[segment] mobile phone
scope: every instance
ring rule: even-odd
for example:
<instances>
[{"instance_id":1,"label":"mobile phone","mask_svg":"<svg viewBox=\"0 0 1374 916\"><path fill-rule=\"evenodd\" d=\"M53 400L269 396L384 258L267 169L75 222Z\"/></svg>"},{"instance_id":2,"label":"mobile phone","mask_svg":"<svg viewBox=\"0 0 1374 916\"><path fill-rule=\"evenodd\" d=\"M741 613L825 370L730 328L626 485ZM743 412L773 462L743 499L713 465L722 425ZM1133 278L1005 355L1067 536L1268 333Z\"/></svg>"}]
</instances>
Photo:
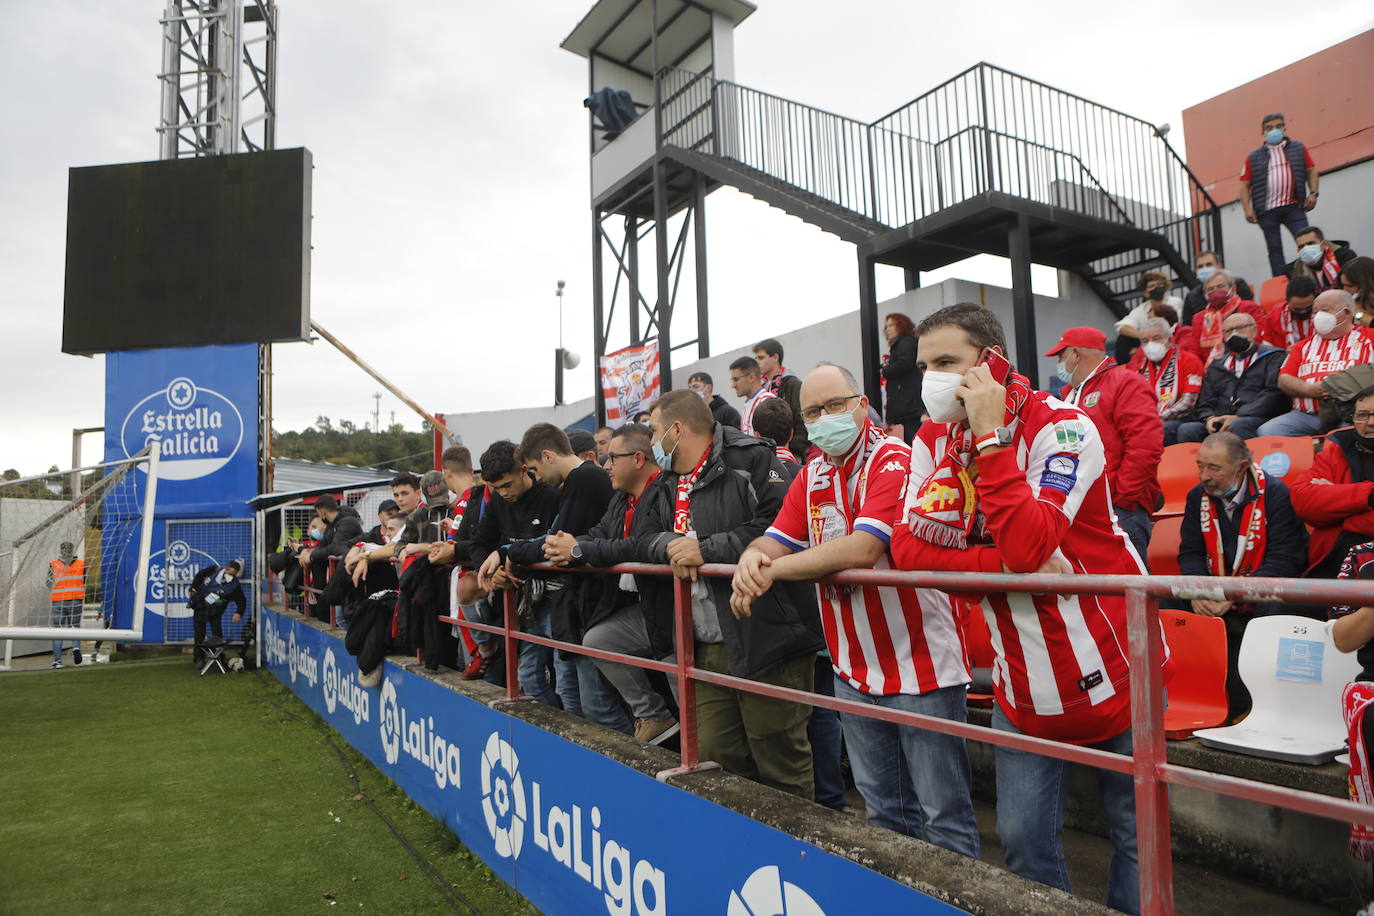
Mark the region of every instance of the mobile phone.
<instances>
[{"instance_id":1,"label":"mobile phone","mask_svg":"<svg viewBox=\"0 0 1374 916\"><path fill-rule=\"evenodd\" d=\"M984 348L980 356L979 365L987 365L995 381L1004 386L1011 372L1011 366L1009 362L1003 355L992 348Z\"/></svg>"}]
</instances>

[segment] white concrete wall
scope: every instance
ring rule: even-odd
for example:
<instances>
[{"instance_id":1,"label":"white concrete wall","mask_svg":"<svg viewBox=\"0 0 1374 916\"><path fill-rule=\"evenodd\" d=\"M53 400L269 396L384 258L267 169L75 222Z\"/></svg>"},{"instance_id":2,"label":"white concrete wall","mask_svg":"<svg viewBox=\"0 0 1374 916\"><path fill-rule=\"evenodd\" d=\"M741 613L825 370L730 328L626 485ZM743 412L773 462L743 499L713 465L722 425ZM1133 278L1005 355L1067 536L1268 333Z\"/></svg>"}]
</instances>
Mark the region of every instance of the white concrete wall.
<instances>
[{"instance_id":1,"label":"white concrete wall","mask_svg":"<svg viewBox=\"0 0 1374 916\"><path fill-rule=\"evenodd\" d=\"M1348 241L1357 253L1374 256L1374 208L1369 204L1374 198L1374 160L1368 160L1321 177L1318 206L1308 214L1309 222L1321 227L1328 237ZM1225 250L1224 258L1228 267L1249 281L1256 289L1270 274L1265 244L1259 227L1246 222L1241 204L1237 201L1223 207L1222 230ZM1296 246L1285 228L1282 233L1286 261L1296 259Z\"/></svg>"},{"instance_id":2,"label":"white concrete wall","mask_svg":"<svg viewBox=\"0 0 1374 916\"><path fill-rule=\"evenodd\" d=\"M445 413L445 423L457 434L462 444L469 448L475 464L482 454L495 440L508 439L518 443L526 430L535 423L548 422L561 427L569 426L595 411L594 398L586 398L560 406L542 406L463 413Z\"/></svg>"}]
</instances>

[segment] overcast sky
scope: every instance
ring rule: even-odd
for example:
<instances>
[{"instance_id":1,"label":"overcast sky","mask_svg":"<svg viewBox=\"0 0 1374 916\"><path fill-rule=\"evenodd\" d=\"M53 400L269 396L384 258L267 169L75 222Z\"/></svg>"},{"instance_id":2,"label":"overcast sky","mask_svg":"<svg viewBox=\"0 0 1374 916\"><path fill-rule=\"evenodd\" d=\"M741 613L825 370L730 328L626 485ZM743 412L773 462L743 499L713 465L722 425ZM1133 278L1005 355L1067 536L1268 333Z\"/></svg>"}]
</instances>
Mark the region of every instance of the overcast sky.
<instances>
[{"instance_id":1,"label":"overcast sky","mask_svg":"<svg viewBox=\"0 0 1374 916\"><path fill-rule=\"evenodd\" d=\"M314 153L312 315L429 409L449 412L534 406L552 401L552 350L557 344L556 280L565 279L565 342L588 358L569 381L569 400L591 394L590 261L585 61L557 47L591 3L545 0L506 3L280 0L278 147L306 146ZM1165 1L1151 5L1004 0L951 4L864 0L764 0L736 34L736 77L744 85L869 121L982 59L1157 123L1171 123L1181 152L1180 110L1370 27L1368 0L1330 0L1309 16L1278 0ZM0 0L0 125L0 376L6 396L0 410L0 465L31 473L69 464L71 428L102 424L103 360L60 353L67 168L157 158L161 0ZM717 352L850 310L857 306L853 247L731 190L708 199L713 346ZM378 386L323 342L274 347L275 428L300 429L322 415L365 423ZM381 400L382 417L416 429L419 420L390 395ZM929 274L998 280L996 264ZM899 292L900 277L880 277L880 295ZM88 438L86 458L99 454L98 436Z\"/></svg>"}]
</instances>

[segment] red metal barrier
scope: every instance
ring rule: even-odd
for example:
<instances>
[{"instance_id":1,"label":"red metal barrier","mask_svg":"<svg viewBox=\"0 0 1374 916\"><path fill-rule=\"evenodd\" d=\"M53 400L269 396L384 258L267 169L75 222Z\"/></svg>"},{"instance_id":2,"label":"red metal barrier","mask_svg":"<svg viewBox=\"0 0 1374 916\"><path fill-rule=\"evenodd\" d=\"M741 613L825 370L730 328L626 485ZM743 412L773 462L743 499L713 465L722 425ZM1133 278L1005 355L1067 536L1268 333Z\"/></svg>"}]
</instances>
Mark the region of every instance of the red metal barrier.
<instances>
[{"instance_id":1,"label":"red metal barrier","mask_svg":"<svg viewBox=\"0 0 1374 916\"><path fill-rule=\"evenodd\" d=\"M828 584L935 588L951 592L1125 595L1130 645L1133 755L1128 757L1091 748L756 682L695 667L689 580L674 580L675 663L598 650L518 631L514 591L503 594L504 621L500 626L464 621L468 628L503 636L508 700L519 700L518 642L528 642L594 658L662 672L677 678L680 713L681 766L660 774L661 779L715 765L699 760L694 683L703 682L1035 753L1132 775L1135 787L1141 909L1146 914L1168 914L1174 910L1168 785L1179 785L1349 823L1374 823L1374 812L1351 801L1166 763L1161 635L1157 603L1159 598L1205 598L1260 602L1374 605L1374 584L1356 581L1239 578L990 574L853 570L818 580ZM670 566L625 564L604 570L558 568L557 572L671 575ZM699 568L699 575L722 578L734 576L733 564L708 564Z\"/></svg>"}]
</instances>

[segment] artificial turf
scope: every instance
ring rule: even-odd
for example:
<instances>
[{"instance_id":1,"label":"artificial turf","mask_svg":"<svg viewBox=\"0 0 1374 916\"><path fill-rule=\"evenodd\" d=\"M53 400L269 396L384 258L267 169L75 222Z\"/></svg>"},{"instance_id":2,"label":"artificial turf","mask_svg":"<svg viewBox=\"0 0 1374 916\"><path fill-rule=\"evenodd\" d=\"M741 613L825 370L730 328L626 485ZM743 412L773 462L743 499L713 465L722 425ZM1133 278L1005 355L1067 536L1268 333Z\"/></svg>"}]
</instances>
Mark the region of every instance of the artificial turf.
<instances>
[{"instance_id":1,"label":"artificial turf","mask_svg":"<svg viewBox=\"0 0 1374 916\"><path fill-rule=\"evenodd\" d=\"M443 826L411 802L377 770L334 735L346 759L342 764L320 719L273 678L260 672L197 677L186 658L0 674L0 913L292 913L369 911L376 913L532 913L536 911L495 876ZM417 861L372 807L373 804L433 869Z\"/></svg>"}]
</instances>

